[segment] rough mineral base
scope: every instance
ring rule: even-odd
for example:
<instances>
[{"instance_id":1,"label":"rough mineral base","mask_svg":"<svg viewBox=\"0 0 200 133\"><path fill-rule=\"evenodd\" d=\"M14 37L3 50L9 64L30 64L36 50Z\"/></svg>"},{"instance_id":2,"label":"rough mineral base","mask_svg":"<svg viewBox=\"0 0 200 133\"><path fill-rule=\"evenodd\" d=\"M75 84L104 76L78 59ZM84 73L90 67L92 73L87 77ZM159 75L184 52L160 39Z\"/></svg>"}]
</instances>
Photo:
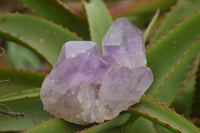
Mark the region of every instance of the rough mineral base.
<instances>
[{"instance_id":1,"label":"rough mineral base","mask_svg":"<svg viewBox=\"0 0 200 133\"><path fill-rule=\"evenodd\" d=\"M143 41L143 36L139 29L124 18L120 18L113 22L113 23L109 30L102 41L103 55L99 54L99 49L96 43L91 41L71 41L64 44L61 53L57 62L53 69L45 79L42 86L41 93L41 98L45 110L49 112L55 116L77 124L101 123L106 120L110 120L118 116L120 112L128 109L132 105L139 102L140 98L151 84L153 80L153 75L150 69L146 65L146 59Z\"/></svg>"}]
</instances>

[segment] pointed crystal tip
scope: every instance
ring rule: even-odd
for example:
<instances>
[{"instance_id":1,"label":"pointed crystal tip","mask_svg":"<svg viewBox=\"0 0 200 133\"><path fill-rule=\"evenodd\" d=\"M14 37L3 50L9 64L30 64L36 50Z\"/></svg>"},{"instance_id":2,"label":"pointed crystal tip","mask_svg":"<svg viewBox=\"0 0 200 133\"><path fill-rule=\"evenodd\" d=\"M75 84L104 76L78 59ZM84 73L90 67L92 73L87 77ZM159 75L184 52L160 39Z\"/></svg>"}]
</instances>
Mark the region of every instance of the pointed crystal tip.
<instances>
[{"instance_id":1,"label":"pointed crystal tip","mask_svg":"<svg viewBox=\"0 0 200 133\"><path fill-rule=\"evenodd\" d=\"M106 34L102 42L103 54L106 55L113 57L117 62L118 63L126 66L132 69L133 68L139 67L142 66L146 66L145 45L144 47L143 41L143 37L142 33L137 27L130 23L127 19L123 18L118 18L120 19L115 20Z\"/></svg>"}]
</instances>

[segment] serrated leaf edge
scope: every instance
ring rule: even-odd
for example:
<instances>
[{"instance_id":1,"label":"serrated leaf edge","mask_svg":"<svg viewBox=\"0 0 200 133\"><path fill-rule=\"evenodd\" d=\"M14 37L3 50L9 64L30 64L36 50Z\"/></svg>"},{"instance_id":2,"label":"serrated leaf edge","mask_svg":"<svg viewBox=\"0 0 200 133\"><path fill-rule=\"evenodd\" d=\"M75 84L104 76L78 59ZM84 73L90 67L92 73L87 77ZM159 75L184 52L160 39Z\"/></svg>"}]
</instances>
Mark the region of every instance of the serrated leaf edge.
<instances>
[{"instance_id":1,"label":"serrated leaf edge","mask_svg":"<svg viewBox=\"0 0 200 133\"><path fill-rule=\"evenodd\" d=\"M173 101L170 105L170 106L175 102L178 95L182 95L180 94L185 90L183 90L186 85L187 87L188 81L189 80L190 80L188 76L191 72L193 67L196 62L196 60L200 59L200 53L198 53L198 55L194 57L193 61L188 71L187 72L186 76L181 88L177 94ZM198 72L198 69L197 70Z\"/></svg>"},{"instance_id":2,"label":"serrated leaf edge","mask_svg":"<svg viewBox=\"0 0 200 133\"><path fill-rule=\"evenodd\" d=\"M159 87L153 95L154 98L158 93L159 91L166 82L167 80L176 68L179 64L189 52L197 43L200 39L200 36L195 43L191 45L187 51L186 51L175 65L169 72Z\"/></svg>"},{"instance_id":3,"label":"serrated leaf edge","mask_svg":"<svg viewBox=\"0 0 200 133\"><path fill-rule=\"evenodd\" d=\"M160 35L160 39L155 41L157 42L154 44L151 43L146 47L145 51L148 51L152 48L160 44L157 44L163 39L167 37L167 35L171 33L180 25L186 20L190 18L194 15L196 14L194 13L200 12L199 10L195 9L192 15L191 15L187 17L183 17L182 21L178 24L175 24L173 29L172 29L169 31L167 30L165 35Z\"/></svg>"},{"instance_id":4,"label":"serrated leaf edge","mask_svg":"<svg viewBox=\"0 0 200 133\"><path fill-rule=\"evenodd\" d=\"M142 116L155 122L162 125L163 126L168 128L173 131L180 133L181 133L181 131L173 127L168 123L165 123L161 121L157 118L155 118L146 113L144 113L136 109L130 107L129 110L134 112L140 115L142 115ZM165 104L164 103L160 103L158 99L154 99L149 95L143 95L144 97L149 99L150 100L155 102L167 109L169 111L171 111L175 113L179 116L183 118L187 121L193 125L193 127L197 128L193 123L184 117L184 115L181 115L175 112L175 110L170 108Z\"/></svg>"},{"instance_id":5,"label":"serrated leaf edge","mask_svg":"<svg viewBox=\"0 0 200 133\"><path fill-rule=\"evenodd\" d=\"M31 89L22 91L18 91L15 93L14 93L0 97L0 102L7 102L19 100L30 98L35 98L40 97L40 93L33 95L30 96L29 93L31 94L36 91L39 91L41 89L39 88L35 88ZM3 100L5 99L13 96L13 97L18 95L18 97L16 98L11 99L7 100ZM26 95L23 95L24 94Z\"/></svg>"}]
</instances>

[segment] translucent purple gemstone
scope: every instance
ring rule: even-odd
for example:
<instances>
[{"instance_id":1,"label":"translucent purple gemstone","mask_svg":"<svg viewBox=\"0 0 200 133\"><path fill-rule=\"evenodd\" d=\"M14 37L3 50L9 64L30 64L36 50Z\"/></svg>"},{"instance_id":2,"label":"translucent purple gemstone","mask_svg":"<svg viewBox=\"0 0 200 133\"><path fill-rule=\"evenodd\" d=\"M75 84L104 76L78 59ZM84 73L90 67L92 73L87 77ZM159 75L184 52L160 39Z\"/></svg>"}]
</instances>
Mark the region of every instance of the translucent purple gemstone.
<instances>
[{"instance_id":1,"label":"translucent purple gemstone","mask_svg":"<svg viewBox=\"0 0 200 133\"><path fill-rule=\"evenodd\" d=\"M133 68L142 66L146 66L146 61L145 50L143 42L143 36L141 31L136 27L130 23L127 19L123 18L118 18L120 19L115 20L103 39L102 44L103 51L104 55L107 55L114 58L118 64L124 65L130 68Z\"/></svg>"},{"instance_id":2,"label":"translucent purple gemstone","mask_svg":"<svg viewBox=\"0 0 200 133\"><path fill-rule=\"evenodd\" d=\"M45 79L42 86L41 93L41 99L44 105L44 109L59 118L62 118L68 121L79 124L87 124L95 122L101 123L106 120L110 120L118 116L121 111L129 109L128 107L138 102L146 90L151 84L153 80L153 76L151 70L146 65L146 60L142 35L139 29L134 26L124 18L118 18L112 25L102 41L103 51L103 55L99 55L99 49L96 43L91 41L71 41L64 44L59 58L55 66Z\"/></svg>"}]
</instances>

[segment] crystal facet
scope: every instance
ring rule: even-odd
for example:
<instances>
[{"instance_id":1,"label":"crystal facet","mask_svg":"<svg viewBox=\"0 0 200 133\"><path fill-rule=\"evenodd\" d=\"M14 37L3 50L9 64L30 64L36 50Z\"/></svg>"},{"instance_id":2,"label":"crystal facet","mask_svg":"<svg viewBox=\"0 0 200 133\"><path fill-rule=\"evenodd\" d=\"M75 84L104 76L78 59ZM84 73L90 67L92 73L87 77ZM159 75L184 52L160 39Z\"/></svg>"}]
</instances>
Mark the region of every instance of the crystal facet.
<instances>
[{"instance_id":1,"label":"crystal facet","mask_svg":"<svg viewBox=\"0 0 200 133\"><path fill-rule=\"evenodd\" d=\"M123 18L120 18L115 21L114 21L112 25L108 31L103 39L102 44L103 51L104 55L107 55L113 57L116 61L118 63L122 65L124 65L130 68L134 67L145 66L146 66L146 62L145 49L143 43L143 36L141 31L136 27L130 23L127 19Z\"/></svg>"},{"instance_id":2,"label":"crystal facet","mask_svg":"<svg viewBox=\"0 0 200 133\"><path fill-rule=\"evenodd\" d=\"M138 102L146 90L151 84L153 80L153 76L151 70L146 65L146 60L142 35L139 29L138 29L124 18L118 18L112 25L102 41L103 55L99 55L99 49L96 43L91 41L71 41L64 44L59 58L56 64L43 83L41 91L41 99L44 105L44 109L59 118L62 118L68 121L79 124L87 124L95 122L101 123L106 120L110 120L118 116L121 111L129 109L128 107Z\"/></svg>"}]
</instances>

